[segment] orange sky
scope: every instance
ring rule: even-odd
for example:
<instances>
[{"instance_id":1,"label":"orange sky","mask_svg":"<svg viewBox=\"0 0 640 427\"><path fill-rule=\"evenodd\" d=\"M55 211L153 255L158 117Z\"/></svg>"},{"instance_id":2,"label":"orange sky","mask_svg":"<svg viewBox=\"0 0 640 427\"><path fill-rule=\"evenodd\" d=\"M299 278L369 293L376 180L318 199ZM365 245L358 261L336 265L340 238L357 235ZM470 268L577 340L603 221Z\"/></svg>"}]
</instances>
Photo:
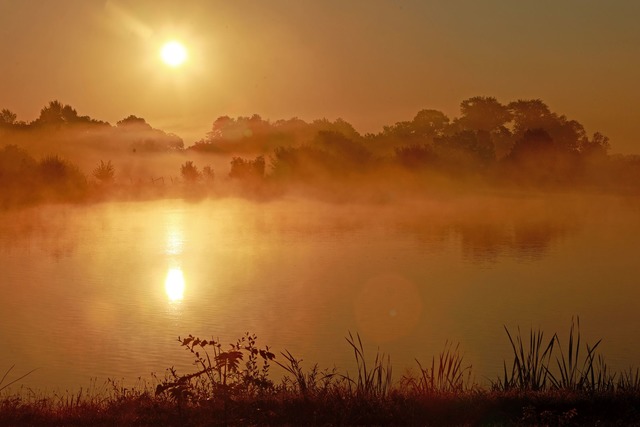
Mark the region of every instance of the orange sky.
<instances>
[{"instance_id":1,"label":"orange sky","mask_svg":"<svg viewBox=\"0 0 640 427\"><path fill-rule=\"evenodd\" d=\"M460 101L475 95L494 96L504 103L521 98L541 98L554 110L582 123L590 134L598 130L612 139L613 152L640 153L640 125L636 106L640 96L640 25L640 2L623 0L608 2L590 0L540 1L485 0L429 1L322 0L218 1L194 0L188 1L0 0L0 107L17 112L19 120L32 121L47 102L56 99L77 109L78 113L114 123L132 113L145 118L151 125L181 135L187 145L204 136L216 116L260 114L263 118L276 119L297 116L306 120L343 117L361 132L378 132L383 125L412 118L419 109L435 108L455 118ZM189 62L176 70L161 64L157 53L162 42L171 38L179 38L189 47Z\"/></svg>"}]
</instances>

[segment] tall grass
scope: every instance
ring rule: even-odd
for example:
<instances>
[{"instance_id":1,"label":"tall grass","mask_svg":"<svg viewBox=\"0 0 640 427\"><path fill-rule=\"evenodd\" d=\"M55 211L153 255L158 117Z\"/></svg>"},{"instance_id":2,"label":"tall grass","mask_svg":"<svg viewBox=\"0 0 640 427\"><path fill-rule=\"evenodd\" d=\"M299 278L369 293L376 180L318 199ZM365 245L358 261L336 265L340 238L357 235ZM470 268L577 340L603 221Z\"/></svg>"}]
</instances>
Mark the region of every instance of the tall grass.
<instances>
[{"instance_id":1,"label":"tall grass","mask_svg":"<svg viewBox=\"0 0 640 427\"><path fill-rule=\"evenodd\" d=\"M357 397L368 397L383 398L387 396L392 384L392 368L389 355L386 356L377 350L373 363L368 366L362 342L359 334L356 334L356 339L349 331L349 336L345 338L353 351L357 367L357 376L351 377L348 372L343 378L346 379L349 386L349 392L353 391Z\"/></svg>"},{"instance_id":2,"label":"tall grass","mask_svg":"<svg viewBox=\"0 0 640 427\"><path fill-rule=\"evenodd\" d=\"M179 374L174 368L168 368L166 376L150 386L146 383L137 388L126 388L113 380L101 394L92 389L72 394L37 397L29 390L27 396L0 394L0 425L397 425L527 425L638 424L638 409L640 405L640 369L629 369L617 375L609 370L602 355L598 353L600 340L591 346L581 338L579 318L572 321L567 342L561 342L556 333L547 339L542 331L532 329L527 336L504 328L511 347L513 360L505 361L503 374L487 389L471 380L472 367L466 364L459 344L445 343L444 349L425 365L416 359L419 370L417 377L409 373L394 383L390 357L377 351L372 355L367 353L360 335L349 332L346 341L355 361L356 372L320 369L316 363L305 370L300 360L286 350L277 357L266 347L258 347L256 335L247 334L226 347L217 339L203 340L191 335L178 341L194 360L195 372ZM270 379L272 361L283 370L284 376L278 383ZM11 368L0 378L0 391L22 379L30 372L4 385L10 373Z\"/></svg>"},{"instance_id":3,"label":"tall grass","mask_svg":"<svg viewBox=\"0 0 640 427\"><path fill-rule=\"evenodd\" d=\"M411 376L403 376L403 382L415 393L421 394L454 393L460 393L472 389L471 375L472 365L463 366L463 357L459 349L459 343L454 348L450 342L446 342L445 347L438 357L436 365L435 355L432 359L430 367L423 367L419 360L415 359L420 371L418 378Z\"/></svg>"},{"instance_id":4,"label":"tall grass","mask_svg":"<svg viewBox=\"0 0 640 427\"><path fill-rule=\"evenodd\" d=\"M518 327L518 334L514 336L505 328L513 353L512 369L508 373L505 361L503 375L494 384L494 388L505 390L513 389L538 391L548 389L593 392L607 392L613 390L615 386L615 375L610 372L603 356L596 351L602 340L597 341L593 346L588 343L582 345L579 317L572 318L566 347L563 346L557 334L553 335L551 339L545 344L543 332L538 330L530 330L527 347ZM551 361L556 347L559 354L554 356L555 366ZM628 384L633 384L632 376L628 376Z\"/></svg>"},{"instance_id":5,"label":"tall grass","mask_svg":"<svg viewBox=\"0 0 640 427\"><path fill-rule=\"evenodd\" d=\"M539 330L531 330L529 334L528 347L525 344L519 327L514 339L505 325L505 329L513 352L513 359L511 371L508 373L506 362L503 362L503 376L495 385L504 390L516 389L537 391L546 388L549 371L549 365L552 352L557 336L553 336L545 346L544 341L544 333Z\"/></svg>"},{"instance_id":6,"label":"tall grass","mask_svg":"<svg viewBox=\"0 0 640 427\"><path fill-rule=\"evenodd\" d=\"M9 382L5 384L4 383L8 376L11 372L15 366L16 365L12 365L4 374L0 380L0 392L4 390L10 386L18 382L37 370L37 368L30 371Z\"/></svg>"}]
</instances>

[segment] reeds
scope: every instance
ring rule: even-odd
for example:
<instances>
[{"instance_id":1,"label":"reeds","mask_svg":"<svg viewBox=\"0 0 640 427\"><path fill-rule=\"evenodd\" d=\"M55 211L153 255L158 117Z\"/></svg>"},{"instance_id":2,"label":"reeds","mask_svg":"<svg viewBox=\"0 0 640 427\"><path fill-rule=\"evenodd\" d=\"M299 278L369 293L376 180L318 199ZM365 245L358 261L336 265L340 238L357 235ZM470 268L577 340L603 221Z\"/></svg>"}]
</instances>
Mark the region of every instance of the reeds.
<instances>
[{"instance_id":1,"label":"reeds","mask_svg":"<svg viewBox=\"0 0 640 427\"><path fill-rule=\"evenodd\" d=\"M287 363L281 363L274 359L275 363L287 372L292 375L292 378L287 376L283 377L283 386L285 390L289 390L302 395L304 399L308 399L319 394L325 394L330 388L337 373L335 368L331 370L326 369L321 372L318 364L314 364L306 373L301 366L302 359L297 359L287 350L281 353Z\"/></svg>"},{"instance_id":2,"label":"reeds","mask_svg":"<svg viewBox=\"0 0 640 427\"><path fill-rule=\"evenodd\" d=\"M543 331L531 329L529 336L529 345L525 347L520 328L514 338L505 326L505 329L513 351L513 360L511 372L507 371L505 361L503 376L493 383L495 389L508 390L515 389L529 391L538 391L551 389L558 390L593 392L605 392L613 390L615 386L615 374L611 374L602 355L596 352L601 340L592 345L585 343L583 348L580 332L580 322L578 317L572 319L566 349L566 353L557 334L553 335L551 339L545 344ZM560 355L555 356L555 370L551 362L555 347Z\"/></svg>"},{"instance_id":3,"label":"reeds","mask_svg":"<svg viewBox=\"0 0 640 427\"><path fill-rule=\"evenodd\" d=\"M510 374L507 370L506 360L503 364L503 377L494 385L503 390L517 389L538 391L546 388L549 371L549 365L552 352L557 337L555 334L545 346L544 341L544 332L532 329L529 334L529 346L525 347L520 328L518 328L518 332L514 339L506 326L504 328L512 348L513 354L513 361Z\"/></svg>"},{"instance_id":4,"label":"reeds","mask_svg":"<svg viewBox=\"0 0 640 427\"><path fill-rule=\"evenodd\" d=\"M473 388L471 381L471 375L472 365L463 366L463 355L460 353L459 344L453 347L451 343L447 341L443 350L439 355L436 363L436 358L432 357L431 367L423 367L419 360L415 359L419 367L420 373L418 378L407 376L403 377L403 381L415 393L429 395L427 394L450 393L461 393Z\"/></svg>"},{"instance_id":5,"label":"reeds","mask_svg":"<svg viewBox=\"0 0 640 427\"><path fill-rule=\"evenodd\" d=\"M504 372L489 390L471 381L471 366L466 364L459 344L445 343L444 349L425 365L416 359L419 370L418 376L406 375L397 382L393 381L390 357L377 351L374 356L367 354L360 335L349 332L346 341L355 358L356 372L341 373L336 370L320 370L317 364L304 369L301 360L284 350L279 361L267 348L258 348L255 335L247 334L226 350L218 340L203 340L191 335L179 342L195 359L195 372L180 375L171 367L167 377L156 384L125 388L122 383L109 382L101 394L87 390L72 394L34 399L31 389L27 398L4 393L0 398L0 425L203 425L526 425L637 424L637 409L640 405L640 369L628 369L617 376L609 370L599 350L600 340L594 345L585 344L580 333L580 324L577 318L572 322L567 341L562 344L556 333L547 339L542 331L532 329L525 338L519 328L514 335L505 327L514 361L504 362ZM278 384L269 379L269 364L271 360L284 370L284 377ZM3 386L11 368L0 378L0 391L24 378L28 373Z\"/></svg>"},{"instance_id":6,"label":"reeds","mask_svg":"<svg viewBox=\"0 0 640 427\"><path fill-rule=\"evenodd\" d=\"M32 373L37 370L37 368L30 371L25 374L24 374L13 380L4 385L3 384L7 377L16 365L12 365L4 374L0 380L0 391L2 391L12 385L23 379Z\"/></svg>"},{"instance_id":7,"label":"reeds","mask_svg":"<svg viewBox=\"0 0 640 427\"><path fill-rule=\"evenodd\" d=\"M359 334L356 334L357 341L349 331L349 336L345 338L352 349L355 357L357 368L357 376L352 378L348 373L342 377L346 379L349 386L349 391L355 391L355 395L361 397L367 397L384 398L388 393L392 384L392 368L389 355L386 356L377 351L372 365L368 367L363 345Z\"/></svg>"}]
</instances>

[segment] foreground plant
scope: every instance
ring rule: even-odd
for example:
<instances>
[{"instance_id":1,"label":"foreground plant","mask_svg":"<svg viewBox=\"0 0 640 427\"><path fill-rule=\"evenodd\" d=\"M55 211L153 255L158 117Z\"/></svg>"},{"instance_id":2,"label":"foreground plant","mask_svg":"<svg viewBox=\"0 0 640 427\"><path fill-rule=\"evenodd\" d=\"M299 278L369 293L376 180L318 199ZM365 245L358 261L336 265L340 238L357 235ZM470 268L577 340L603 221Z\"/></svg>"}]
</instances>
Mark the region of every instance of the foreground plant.
<instances>
[{"instance_id":1,"label":"foreground plant","mask_svg":"<svg viewBox=\"0 0 640 427\"><path fill-rule=\"evenodd\" d=\"M514 339L509 331L505 326L505 329L511 345L514 359L512 365L511 372L507 372L506 362L503 362L503 377L493 385L500 389L505 390L515 389L536 391L545 389L547 385L547 378L549 374L549 366L553 349L557 336L554 334L550 341L545 345L544 342L544 333L539 330L531 330L529 334L528 346L525 345L519 327Z\"/></svg>"},{"instance_id":2,"label":"foreground plant","mask_svg":"<svg viewBox=\"0 0 640 427\"><path fill-rule=\"evenodd\" d=\"M471 377L472 365L463 366L463 356L460 352L458 343L454 348L450 342L446 342L444 350L439 354L437 364L434 356L430 367L423 367L419 360L415 358L420 370L420 374L418 378L407 376L403 377L402 382L415 393L427 395L437 393L461 393L472 388Z\"/></svg>"},{"instance_id":3,"label":"foreground plant","mask_svg":"<svg viewBox=\"0 0 640 427\"><path fill-rule=\"evenodd\" d=\"M615 384L615 374L611 374L602 356L596 351L602 340L598 340L593 346L585 342L585 351L581 345L580 325L579 318L572 319L566 350L566 354L560 340L556 334L545 344L543 331L531 330L529 334L529 345L525 345L519 328L514 338L506 327L505 327L513 352L513 362L511 372L507 371L505 361L503 376L494 383L494 388L506 391L512 389L531 391L539 391L549 389L572 391L599 392L613 391ZM634 381L631 371L621 383L632 385ZM559 349L559 355L555 357L555 370L551 361L555 347Z\"/></svg>"},{"instance_id":4,"label":"foreground plant","mask_svg":"<svg viewBox=\"0 0 640 427\"><path fill-rule=\"evenodd\" d=\"M12 365L4 374L0 380L0 392L12 385L23 379L32 373L37 370L37 368L30 371L11 381L4 385L3 384L7 377L16 365Z\"/></svg>"},{"instance_id":5,"label":"foreground plant","mask_svg":"<svg viewBox=\"0 0 640 427\"><path fill-rule=\"evenodd\" d=\"M178 337L181 346L190 352L195 358L194 365L199 369L193 373L180 376L174 368L169 368L169 376L156 389L156 395L167 392L172 398L180 402L189 399L221 399L228 401L231 396L240 394L247 398L273 389L273 382L268 378L268 374L270 366L269 362L276 357L267 346L263 349L256 347L257 336L247 333L234 344L230 344L228 350L224 350L221 343L216 340L202 340L191 335L183 339ZM243 360L245 365L240 365Z\"/></svg>"},{"instance_id":6,"label":"foreground plant","mask_svg":"<svg viewBox=\"0 0 640 427\"><path fill-rule=\"evenodd\" d=\"M342 377L348 381L350 391L355 391L356 396L362 396L382 398L389 394L392 384L392 369L390 361L390 356L377 352L373 364L368 367L363 345L359 334L356 333L357 343L350 331L349 335L346 339L353 351L356 360L357 368L357 377L352 378L348 373Z\"/></svg>"}]
</instances>

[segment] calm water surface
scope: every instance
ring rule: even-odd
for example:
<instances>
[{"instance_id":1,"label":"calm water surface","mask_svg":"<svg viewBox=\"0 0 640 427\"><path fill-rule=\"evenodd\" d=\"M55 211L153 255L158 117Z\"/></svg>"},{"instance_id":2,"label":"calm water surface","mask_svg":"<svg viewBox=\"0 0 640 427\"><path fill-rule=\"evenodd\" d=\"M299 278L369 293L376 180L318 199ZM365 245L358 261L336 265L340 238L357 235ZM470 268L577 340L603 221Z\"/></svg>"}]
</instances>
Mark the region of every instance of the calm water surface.
<instances>
[{"instance_id":1,"label":"calm water surface","mask_svg":"<svg viewBox=\"0 0 640 427\"><path fill-rule=\"evenodd\" d=\"M38 368L22 384L48 390L85 388L92 378L124 379L129 384L175 365L182 373L192 369L190 355L177 344L177 337L192 334L231 343L248 330L278 353L286 349L304 360L303 365L352 369L352 355L344 338L348 331L360 333L371 356L377 348L391 355L396 378L415 364L414 357L426 362L443 349L446 341L458 342L479 383L497 376L510 349L502 325L528 330L531 326L566 337L572 316L580 315L583 337L592 342L603 337L601 348L610 365L617 369L640 364L638 298L640 294L640 203L635 199L598 196L462 197L385 205L337 205L305 201L252 202L234 199L211 200L194 203L179 200L109 203L86 206L54 206L0 213L0 374L15 363L16 373Z\"/></svg>"}]
</instances>

